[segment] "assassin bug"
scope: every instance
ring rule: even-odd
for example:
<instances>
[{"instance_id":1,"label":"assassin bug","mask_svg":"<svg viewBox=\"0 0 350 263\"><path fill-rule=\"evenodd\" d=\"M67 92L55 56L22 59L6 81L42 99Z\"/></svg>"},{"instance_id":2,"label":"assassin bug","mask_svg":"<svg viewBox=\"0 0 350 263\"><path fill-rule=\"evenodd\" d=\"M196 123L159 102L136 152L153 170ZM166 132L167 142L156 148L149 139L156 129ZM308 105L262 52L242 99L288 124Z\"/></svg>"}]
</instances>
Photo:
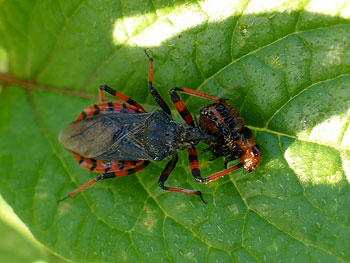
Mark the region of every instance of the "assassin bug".
<instances>
[{"instance_id":1,"label":"assassin bug","mask_svg":"<svg viewBox=\"0 0 350 263\"><path fill-rule=\"evenodd\" d=\"M84 168L101 174L64 197L61 201L70 197L99 181L112 178L120 177L135 173L143 169L152 161L160 161L168 157L172 157L162 172L159 179L158 184L164 190L194 195L199 195L203 202L205 202L200 191L165 186L165 182L176 165L178 160L177 152L181 150L188 150L189 163L191 172L196 181L205 183L216 179L243 166L248 170L246 165L240 164L205 178L201 177L197 153L195 147L201 140L211 146L207 149L213 153L214 157L225 156L225 168L227 168L227 162L241 157L243 163L245 150L236 150L246 144L244 136L239 135L243 127L243 120L236 122L241 124L239 128L232 127L232 122L213 118L207 119L213 112L209 107L216 107L219 117L223 116L220 105L232 110L226 113L232 117L239 120L239 114L234 115L234 109L226 103L224 99L188 89L176 87L170 91L171 101L186 123L178 123L173 120L170 109L153 86L153 59L146 53L149 59L149 68L148 79L150 92L161 109L148 114L143 107L127 96L105 85L100 86L99 93L101 102L85 108L72 123L68 124L60 133L59 140L64 147L73 153L74 159ZM201 109L200 127L196 127L191 114L177 93L180 91L189 94L214 100L218 102ZM104 102L104 92L108 93L125 102ZM225 130L225 125L235 132L235 137L228 136ZM251 135L245 136L252 142L245 148L252 148L255 141ZM251 166L251 171L256 167Z\"/></svg>"}]
</instances>

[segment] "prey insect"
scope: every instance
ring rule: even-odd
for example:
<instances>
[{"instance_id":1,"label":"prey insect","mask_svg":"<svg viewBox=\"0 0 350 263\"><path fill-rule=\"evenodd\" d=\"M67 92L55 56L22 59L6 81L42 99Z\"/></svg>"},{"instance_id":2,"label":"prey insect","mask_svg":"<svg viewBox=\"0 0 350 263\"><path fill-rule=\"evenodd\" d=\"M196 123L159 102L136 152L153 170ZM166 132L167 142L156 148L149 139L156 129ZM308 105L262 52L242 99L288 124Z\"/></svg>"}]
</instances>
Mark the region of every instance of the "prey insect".
<instances>
[{"instance_id":1,"label":"prey insect","mask_svg":"<svg viewBox=\"0 0 350 263\"><path fill-rule=\"evenodd\" d=\"M210 151L214 155L208 160L214 160L219 157L224 156L225 158L224 166L226 170L222 171L225 174L242 167L249 172L251 172L256 168L260 161L261 153L253 134L250 129L244 126L244 120L239 114L237 110L223 100L221 101L207 105L200 110L200 127L208 133L215 136L215 140L211 142L211 146L203 151L202 152ZM236 160L236 159L240 158L241 162L235 166L227 169L228 162Z\"/></svg>"},{"instance_id":2,"label":"prey insect","mask_svg":"<svg viewBox=\"0 0 350 263\"><path fill-rule=\"evenodd\" d=\"M73 122L67 125L59 134L59 141L67 149L72 152L75 160L84 168L100 174L100 175L70 193L59 201L69 198L97 182L102 180L130 175L143 169L152 161L160 161L172 157L161 173L158 183L163 190L193 195L197 195L205 202L200 191L165 186L166 181L178 162L177 151L188 150L188 155L191 174L197 182L205 183L210 182L241 167L249 171L255 168L260 159L260 152L249 129L244 127L243 120L239 115L237 111L222 99L211 95L184 88L174 87L170 92L171 101L186 123L178 123L171 116L170 108L153 86L153 61L146 51L149 61L148 80L150 93L161 108L150 113L146 112L142 106L127 96L105 85L99 87L100 102L84 109ZM211 151L213 155L212 159L222 156L226 157L225 162L225 169L206 178L202 178L199 166L198 157L195 147L200 141L210 145L206 151ZM191 114L177 92L183 92L188 94L217 101L201 109L199 122L201 126L196 126ZM104 91L125 102L106 102L104 98ZM227 162L241 158L241 163L227 169Z\"/></svg>"}]
</instances>

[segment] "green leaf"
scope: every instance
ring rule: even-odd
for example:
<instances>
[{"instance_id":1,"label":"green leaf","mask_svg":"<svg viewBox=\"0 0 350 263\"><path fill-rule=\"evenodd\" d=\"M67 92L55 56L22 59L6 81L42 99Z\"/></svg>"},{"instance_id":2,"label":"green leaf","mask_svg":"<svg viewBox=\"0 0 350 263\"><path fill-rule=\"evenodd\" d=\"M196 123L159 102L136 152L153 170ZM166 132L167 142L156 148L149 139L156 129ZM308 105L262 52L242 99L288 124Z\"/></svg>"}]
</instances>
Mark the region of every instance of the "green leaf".
<instances>
[{"instance_id":1,"label":"green leaf","mask_svg":"<svg viewBox=\"0 0 350 263\"><path fill-rule=\"evenodd\" d=\"M0 229L1 233L0 248L0 262L22 263L23 262L43 262L59 263L66 262L49 253L34 239L26 227L16 216L13 212L11 208L5 203L0 195Z\"/></svg>"},{"instance_id":2,"label":"green leaf","mask_svg":"<svg viewBox=\"0 0 350 263\"><path fill-rule=\"evenodd\" d=\"M139 1L89 1L85 0L65 1L18 1L2 0L0 4L0 44L8 56L8 73L0 75L2 86L0 101L0 192L39 241L53 251L73 262L349 262L350 254L350 127L350 6L348 1L262 1ZM229 99L245 119L246 125L253 130L262 151L262 161L252 174L241 170L208 185L200 185L190 176L186 152L180 154L179 162L167 185L201 190L209 204L202 204L198 197L165 192L157 186L158 178L167 161L155 163L135 175L99 183L59 205L56 201L96 175L81 168L57 140L59 131L76 117L82 109L96 102L98 85L105 83L131 97L151 111L157 107L147 88L147 58L142 51L146 47L154 60L154 85L171 106L168 93L173 86L182 86ZM223 159L208 163L209 154L199 154L202 174L207 176L223 169ZM191 112L197 113L209 101L182 95ZM200 144L198 150L204 149L206 145Z\"/></svg>"}]
</instances>

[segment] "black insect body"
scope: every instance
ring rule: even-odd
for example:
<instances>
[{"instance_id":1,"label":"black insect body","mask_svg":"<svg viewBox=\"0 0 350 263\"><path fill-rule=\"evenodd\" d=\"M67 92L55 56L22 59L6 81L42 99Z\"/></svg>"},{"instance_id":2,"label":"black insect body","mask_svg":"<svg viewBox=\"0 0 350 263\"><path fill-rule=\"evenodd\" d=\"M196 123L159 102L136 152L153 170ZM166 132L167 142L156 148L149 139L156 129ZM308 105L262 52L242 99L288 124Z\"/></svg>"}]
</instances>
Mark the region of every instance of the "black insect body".
<instances>
[{"instance_id":1,"label":"black insect body","mask_svg":"<svg viewBox=\"0 0 350 263\"><path fill-rule=\"evenodd\" d=\"M178 151L191 148L200 141L210 143L211 136L204 132L187 124L175 122L170 115L161 110L157 110L151 113L118 113L102 114L96 115L73 122L65 127L60 133L59 140L65 148L75 153L88 158L92 158L98 160L111 161L115 160L124 161L128 160L135 161L139 160L160 161L170 156L175 155Z\"/></svg>"},{"instance_id":2,"label":"black insect body","mask_svg":"<svg viewBox=\"0 0 350 263\"><path fill-rule=\"evenodd\" d=\"M78 116L75 121L67 125L60 133L59 140L64 147L73 153L74 159L84 168L100 174L99 176L73 191L62 199L60 201L70 197L101 180L125 176L142 170L152 161L160 161L171 156L171 159L161 173L158 183L162 189L169 191L195 195L199 195L203 202L202 193L198 191L165 186L165 182L176 165L178 160L177 152L181 150L188 150L190 170L195 180L202 183L206 183L214 180L241 167L249 171L254 170L260 159L260 152L249 129L245 127L243 120L235 109L220 98L185 88L174 87L170 92L171 99L175 107L186 123L178 123L172 118L170 109L152 85L153 77L152 60L146 52L149 59L149 88L151 94L162 109L148 114L143 107L127 96L105 85L100 86L100 102L84 109ZM202 178L195 146L201 141L209 145L209 149L213 154L213 159L224 155L226 168L227 162L241 158L241 163L237 165L214 174L206 178ZM215 100L216 102L205 107L200 111L199 127L196 126L191 114L177 93L182 92L192 95ZM125 102L104 102L104 91Z\"/></svg>"}]
</instances>

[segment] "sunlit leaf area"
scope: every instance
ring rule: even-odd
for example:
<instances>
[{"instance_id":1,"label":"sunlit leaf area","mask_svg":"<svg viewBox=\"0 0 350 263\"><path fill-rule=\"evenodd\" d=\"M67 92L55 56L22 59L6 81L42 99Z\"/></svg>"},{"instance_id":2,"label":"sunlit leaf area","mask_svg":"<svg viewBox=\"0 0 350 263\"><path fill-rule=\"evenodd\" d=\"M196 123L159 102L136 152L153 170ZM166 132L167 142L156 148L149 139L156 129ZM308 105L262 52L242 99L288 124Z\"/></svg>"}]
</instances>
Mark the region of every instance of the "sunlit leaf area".
<instances>
[{"instance_id":1,"label":"sunlit leaf area","mask_svg":"<svg viewBox=\"0 0 350 263\"><path fill-rule=\"evenodd\" d=\"M0 262L219 262L350 262L350 2L346 0L236 0L232 1L216 0L185 1L181 0L131 0L127 1L97 0L0 0L0 192L3 199L0 203ZM164 191L158 185L159 177L170 158L159 162L152 162L144 169L128 176L99 182L63 202L57 201L98 175L82 168L58 141L59 130L75 119L83 109L98 102L98 86L105 84L137 101L150 113L160 108L148 89L148 60L144 50L153 58L154 86L170 107L173 118L178 122L184 122L170 100L169 91L174 87L183 87L222 98L238 110L246 125L254 134L262 154L258 167L250 173L242 168L208 184L197 183L191 175L187 151L180 151L177 165L165 184L169 186L201 191L206 204L197 196ZM224 169L224 158L209 161L211 153L200 153L208 146L201 142L196 146L202 175L206 177ZM198 118L200 109L213 101L180 93L181 97L191 113ZM118 100L107 94L106 101ZM238 161L229 162L229 167L236 165Z\"/></svg>"}]
</instances>

